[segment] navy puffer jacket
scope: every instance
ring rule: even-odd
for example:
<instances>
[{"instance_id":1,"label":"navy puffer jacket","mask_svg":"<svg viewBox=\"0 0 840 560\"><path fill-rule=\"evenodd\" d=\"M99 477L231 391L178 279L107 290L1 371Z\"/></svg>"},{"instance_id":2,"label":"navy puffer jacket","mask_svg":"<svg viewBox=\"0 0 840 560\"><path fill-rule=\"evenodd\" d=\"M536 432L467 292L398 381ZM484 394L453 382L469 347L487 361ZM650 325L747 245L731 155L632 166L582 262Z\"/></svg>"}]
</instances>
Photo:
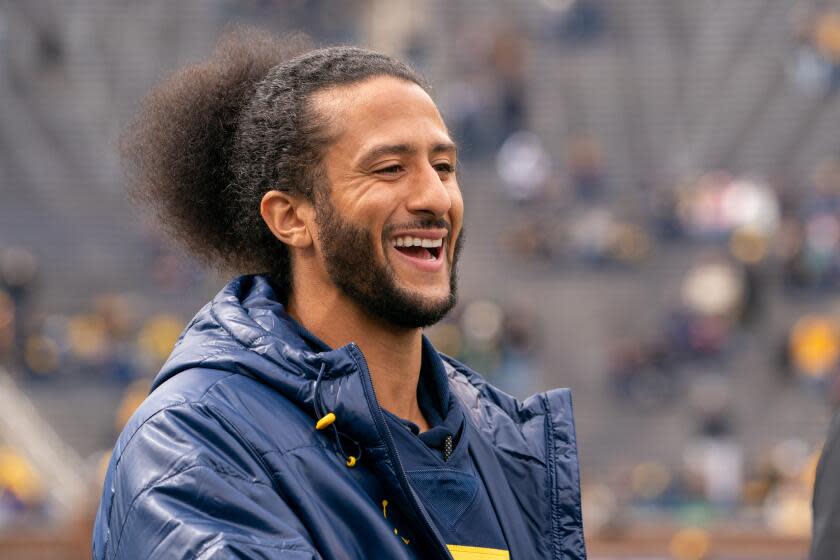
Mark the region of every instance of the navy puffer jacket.
<instances>
[{"instance_id":1,"label":"navy puffer jacket","mask_svg":"<svg viewBox=\"0 0 840 560\"><path fill-rule=\"evenodd\" d=\"M152 392L126 425L114 448L95 525L93 557L97 560L162 558L339 559L479 558L465 549L449 552L408 480L376 399L364 356L355 344L324 352L312 352L311 336L285 313L268 282L261 276L243 276L231 282L190 322L153 386ZM521 403L487 384L479 375L442 354L452 390L466 411L469 449L501 524L512 559L584 560L585 554L581 517L577 452L569 391L560 389L537 395ZM399 536L378 499L383 491L410 523ZM334 429L315 430L316 408L335 412ZM362 453L357 465L348 468L345 456Z\"/></svg>"}]
</instances>

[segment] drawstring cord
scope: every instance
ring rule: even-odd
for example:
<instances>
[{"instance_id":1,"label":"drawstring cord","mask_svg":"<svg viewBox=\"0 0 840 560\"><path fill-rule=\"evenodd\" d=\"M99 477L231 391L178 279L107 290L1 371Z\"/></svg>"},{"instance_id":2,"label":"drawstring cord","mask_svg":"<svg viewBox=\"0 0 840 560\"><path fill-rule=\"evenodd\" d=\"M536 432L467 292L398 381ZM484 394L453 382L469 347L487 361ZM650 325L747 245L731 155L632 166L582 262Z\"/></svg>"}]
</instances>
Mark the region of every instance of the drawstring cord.
<instances>
[{"instance_id":1,"label":"drawstring cord","mask_svg":"<svg viewBox=\"0 0 840 560\"><path fill-rule=\"evenodd\" d=\"M338 417L332 412L327 412L322 404L319 388L325 372L326 363L322 363L319 373L313 386L313 403L316 414L319 418L315 426L316 430L321 431L331 426L335 439L336 445L342 457L346 459L346 466L351 468L354 467L361 458L362 452L361 446L357 443L358 452L356 456L350 455L346 453L341 443L341 436L334 423Z\"/></svg>"}]
</instances>

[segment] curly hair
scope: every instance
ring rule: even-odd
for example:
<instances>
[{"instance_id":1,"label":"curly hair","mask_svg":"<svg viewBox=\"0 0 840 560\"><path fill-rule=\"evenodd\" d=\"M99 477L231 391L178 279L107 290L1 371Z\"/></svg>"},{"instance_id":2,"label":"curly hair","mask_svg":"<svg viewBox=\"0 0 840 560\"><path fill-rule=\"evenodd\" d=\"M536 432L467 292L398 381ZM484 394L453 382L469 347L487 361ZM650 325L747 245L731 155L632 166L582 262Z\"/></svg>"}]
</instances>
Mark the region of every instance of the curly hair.
<instances>
[{"instance_id":1,"label":"curly hair","mask_svg":"<svg viewBox=\"0 0 840 560\"><path fill-rule=\"evenodd\" d=\"M183 68L154 88L142 101L140 111L122 134L121 151L132 198L151 206L165 230L201 260L220 269L237 273L266 272L284 296L291 292L291 260L288 248L273 235L259 213L260 201L268 190L284 191L314 201L323 183L322 154L330 142L330 118L312 109L311 95L325 89L360 82L375 76L391 76L418 84L428 91L427 83L406 64L380 53L352 47L309 48L306 39L299 36L280 38L252 28L239 28L224 34L209 60Z\"/></svg>"}]
</instances>

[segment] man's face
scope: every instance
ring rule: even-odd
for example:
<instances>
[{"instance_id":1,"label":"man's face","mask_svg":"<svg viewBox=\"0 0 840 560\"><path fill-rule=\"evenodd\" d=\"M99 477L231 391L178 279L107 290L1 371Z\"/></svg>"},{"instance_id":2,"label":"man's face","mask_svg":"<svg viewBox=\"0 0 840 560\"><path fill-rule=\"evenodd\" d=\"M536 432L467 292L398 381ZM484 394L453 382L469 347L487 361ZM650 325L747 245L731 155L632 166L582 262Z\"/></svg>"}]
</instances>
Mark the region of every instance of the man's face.
<instances>
[{"instance_id":1,"label":"man's face","mask_svg":"<svg viewBox=\"0 0 840 560\"><path fill-rule=\"evenodd\" d=\"M331 117L336 139L325 152L324 165L328 186L316 196L316 222L318 226L318 245L328 277L336 287L370 313L398 326L412 328L430 325L441 319L455 304L456 265L462 237L463 203L455 174L456 160L455 147L433 102L423 89L412 83L389 77L376 77L361 83L320 93L314 99L315 107Z\"/></svg>"}]
</instances>

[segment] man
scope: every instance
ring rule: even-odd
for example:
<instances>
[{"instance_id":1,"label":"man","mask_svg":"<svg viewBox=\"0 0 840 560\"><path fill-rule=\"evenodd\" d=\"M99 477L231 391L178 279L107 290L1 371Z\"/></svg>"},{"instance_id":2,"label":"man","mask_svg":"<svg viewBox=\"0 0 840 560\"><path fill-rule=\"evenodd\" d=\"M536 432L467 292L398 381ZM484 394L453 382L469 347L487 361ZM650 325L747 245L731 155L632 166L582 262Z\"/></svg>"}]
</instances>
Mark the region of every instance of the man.
<instances>
[{"instance_id":1,"label":"man","mask_svg":"<svg viewBox=\"0 0 840 560\"><path fill-rule=\"evenodd\" d=\"M836 559L840 550L840 481L837 476L840 471L840 412L833 415L824 447L817 467L815 484L813 496L813 531L809 560L832 560Z\"/></svg>"},{"instance_id":2,"label":"man","mask_svg":"<svg viewBox=\"0 0 840 560\"><path fill-rule=\"evenodd\" d=\"M230 283L189 323L147 397L119 437L108 472L94 533L94 558L497 559L584 558L577 458L570 398L564 389L536 396L521 404L485 383L474 371L435 351L420 329L438 321L455 305L456 265L462 240L463 203L456 178L456 149L422 79L403 63L382 55L352 47L296 52L285 43L249 30L227 36L209 62L182 70L150 94L123 145L135 194L155 206L165 226L195 253L222 267L265 274L241 276Z\"/></svg>"}]
</instances>

